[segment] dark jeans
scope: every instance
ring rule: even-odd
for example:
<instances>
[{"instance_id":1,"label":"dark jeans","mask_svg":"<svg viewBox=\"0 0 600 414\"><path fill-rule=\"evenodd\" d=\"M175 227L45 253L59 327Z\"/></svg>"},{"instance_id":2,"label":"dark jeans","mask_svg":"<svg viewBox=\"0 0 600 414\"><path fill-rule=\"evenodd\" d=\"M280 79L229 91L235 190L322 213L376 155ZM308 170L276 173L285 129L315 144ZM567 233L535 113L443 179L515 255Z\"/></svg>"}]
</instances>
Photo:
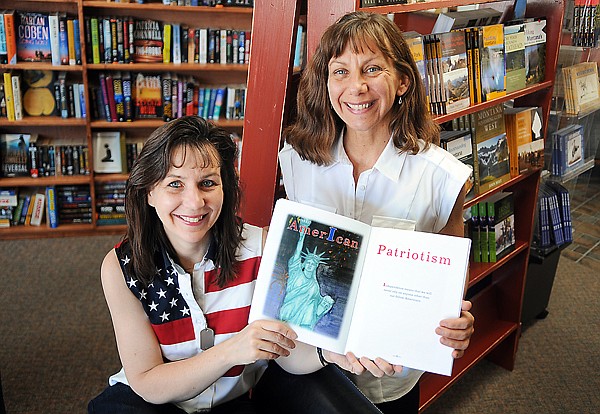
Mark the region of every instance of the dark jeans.
<instances>
[{"instance_id":1,"label":"dark jeans","mask_svg":"<svg viewBox=\"0 0 600 414\"><path fill-rule=\"evenodd\" d=\"M419 381L406 395L396 400L378 404L375 405L385 414L418 414L420 401Z\"/></svg>"},{"instance_id":2,"label":"dark jeans","mask_svg":"<svg viewBox=\"0 0 600 414\"><path fill-rule=\"evenodd\" d=\"M185 414L185 412L173 404L164 404L158 405L149 403L144 400L125 384L118 383L108 387L98 396L88 403L88 414ZM211 410L211 414L258 414L253 404L248 397L248 393L233 400L215 407Z\"/></svg>"}]
</instances>

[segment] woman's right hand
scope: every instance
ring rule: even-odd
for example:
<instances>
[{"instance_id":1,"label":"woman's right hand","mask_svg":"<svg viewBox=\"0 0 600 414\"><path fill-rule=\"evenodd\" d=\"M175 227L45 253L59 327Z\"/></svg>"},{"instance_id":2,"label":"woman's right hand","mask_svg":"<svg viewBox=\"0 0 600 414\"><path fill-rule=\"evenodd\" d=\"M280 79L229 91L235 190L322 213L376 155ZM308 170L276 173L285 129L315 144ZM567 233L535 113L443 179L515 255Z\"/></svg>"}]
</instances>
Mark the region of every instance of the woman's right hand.
<instances>
[{"instance_id":1,"label":"woman's right hand","mask_svg":"<svg viewBox=\"0 0 600 414\"><path fill-rule=\"evenodd\" d=\"M298 335L287 325L279 321L263 320L258 320L247 325L244 329L222 344L230 347L230 351L233 359L232 365L243 365L250 364L262 359L268 360L290 355L290 350L295 348L296 345L294 341Z\"/></svg>"}]
</instances>

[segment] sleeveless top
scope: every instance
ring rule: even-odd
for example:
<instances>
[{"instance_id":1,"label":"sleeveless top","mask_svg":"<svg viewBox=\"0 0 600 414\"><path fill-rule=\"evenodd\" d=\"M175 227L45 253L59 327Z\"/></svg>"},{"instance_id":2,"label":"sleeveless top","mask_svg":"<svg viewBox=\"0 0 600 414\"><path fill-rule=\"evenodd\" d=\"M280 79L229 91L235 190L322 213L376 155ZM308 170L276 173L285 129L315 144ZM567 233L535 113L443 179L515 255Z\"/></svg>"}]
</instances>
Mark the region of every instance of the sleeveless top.
<instances>
[{"instance_id":1,"label":"sleeveless top","mask_svg":"<svg viewBox=\"0 0 600 414\"><path fill-rule=\"evenodd\" d=\"M200 347L200 332L208 326L213 329L215 335L214 344L219 344L242 330L248 323L248 317L262 251L262 229L254 226L244 225L243 234L244 239L238 249L238 274L236 279L221 288L216 282L216 274L213 260L216 246L213 241L203 261L195 266L194 273L195 277L202 276L202 282L196 285L205 286L197 301L194 297L192 285L192 276L175 263L164 250L155 253L156 274L152 283L146 288L130 275L129 269L132 252L130 243L126 240L118 244L115 248L127 286L141 303L159 343L165 360L174 361L189 358L203 351ZM258 361L252 364L233 367L207 389L192 399L175 403L179 407L187 412L208 411L213 407L242 395L255 385L266 368L266 361ZM123 368L109 379L109 384L113 385L118 382L128 384Z\"/></svg>"}]
</instances>

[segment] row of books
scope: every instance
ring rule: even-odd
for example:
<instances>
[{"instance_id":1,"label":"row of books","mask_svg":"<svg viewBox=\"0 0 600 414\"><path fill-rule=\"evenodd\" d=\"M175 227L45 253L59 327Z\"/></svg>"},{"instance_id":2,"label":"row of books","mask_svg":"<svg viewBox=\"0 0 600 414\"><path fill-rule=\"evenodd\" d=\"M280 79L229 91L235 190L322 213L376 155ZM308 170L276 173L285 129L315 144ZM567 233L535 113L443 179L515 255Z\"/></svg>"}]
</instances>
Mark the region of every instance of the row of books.
<instances>
[{"instance_id":1,"label":"row of books","mask_svg":"<svg viewBox=\"0 0 600 414\"><path fill-rule=\"evenodd\" d=\"M96 224L100 226L105 225L118 225L125 224L125 195L126 181L117 181L115 182L98 183L95 185L96 203Z\"/></svg>"},{"instance_id":2,"label":"row of books","mask_svg":"<svg viewBox=\"0 0 600 414\"><path fill-rule=\"evenodd\" d=\"M600 108L600 90L598 66L597 62L583 62L571 66L563 67L561 71L565 110L568 114L578 114L595 109Z\"/></svg>"},{"instance_id":3,"label":"row of books","mask_svg":"<svg viewBox=\"0 0 600 414\"><path fill-rule=\"evenodd\" d=\"M56 228L59 224L80 223L91 223L91 198L88 186L48 186L46 187L30 187L18 189L13 188L0 190L0 227L22 226L39 226L45 224L51 228Z\"/></svg>"},{"instance_id":4,"label":"row of books","mask_svg":"<svg viewBox=\"0 0 600 414\"><path fill-rule=\"evenodd\" d=\"M484 193L518 175L544 166L544 146L541 107L509 107L499 104L476 113L460 117L442 125L440 145L473 170L467 199L471 199L474 195Z\"/></svg>"},{"instance_id":5,"label":"row of books","mask_svg":"<svg viewBox=\"0 0 600 414\"><path fill-rule=\"evenodd\" d=\"M162 3L166 5L189 6L198 6L221 7L223 6L228 7L252 7L254 4L254 0L162 0ZM133 0L114 0L112 1L120 2L124 3L133 2ZM151 0L136 0L137 3L147 3L151 2Z\"/></svg>"},{"instance_id":6,"label":"row of books","mask_svg":"<svg viewBox=\"0 0 600 414\"><path fill-rule=\"evenodd\" d=\"M98 77L98 85L91 86L92 108L92 114L95 119L101 119L110 122L127 122L136 119L159 118L168 121L187 115L198 115L211 120L217 120L223 117L227 119L244 119L246 85L214 86L201 86L194 77L168 73L160 74L134 74L118 71L116 72L99 72Z\"/></svg>"},{"instance_id":7,"label":"row of books","mask_svg":"<svg viewBox=\"0 0 600 414\"><path fill-rule=\"evenodd\" d=\"M514 196L512 192L499 192L494 194L482 201L473 205L470 210L470 219L468 223L469 235L472 240L472 247L473 261L477 263L493 263L514 249L516 240L515 231Z\"/></svg>"},{"instance_id":8,"label":"row of books","mask_svg":"<svg viewBox=\"0 0 600 414\"><path fill-rule=\"evenodd\" d=\"M79 20L75 17L71 17L64 13L49 13L5 10L0 21L0 63L16 64L18 62L50 62L54 65L80 65L82 61L82 51L80 39L80 29Z\"/></svg>"},{"instance_id":9,"label":"row of books","mask_svg":"<svg viewBox=\"0 0 600 414\"><path fill-rule=\"evenodd\" d=\"M415 59L425 85L430 104L430 109L433 114L442 115L456 112L478 103L494 99L543 81L545 77L545 62L546 20L542 18L521 20L516 21L478 26L468 26L483 21L492 22L494 18L499 18L500 13L492 9L481 9L494 11L484 20L470 20L465 22L466 27L457 27L459 20L454 18L449 25L442 26L429 35L422 35L416 32L406 32L405 36Z\"/></svg>"},{"instance_id":10,"label":"row of books","mask_svg":"<svg viewBox=\"0 0 600 414\"><path fill-rule=\"evenodd\" d=\"M533 237L533 245L541 248L547 248L551 246L559 246L573 241L573 233L569 191L560 183L553 181L546 181L541 183L538 197L537 210L537 214L535 219Z\"/></svg>"},{"instance_id":11,"label":"row of books","mask_svg":"<svg viewBox=\"0 0 600 414\"><path fill-rule=\"evenodd\" d=\"M92 51L86 55L87 63L175 63L198 63L247 64L249 60L251 31L221 28L192 28L184 24L163 22L148 19L142 20L131 17L114 16L110 17L94 16L86 16L85 21L85 36L86 50Z\"/></svg>"},{"instance_id":12,"label":"row of books","mask_svg":"<svg viewBox=\"0 0 600 414\"><path fill-rule=\"evenodd\" d=\"M594 48L598 46L598 39L600 32L600 25L598 21L598 8L600 4L600 0L575 0L574 3L572 21L572 44L576 46Z\"/></svg>"},{"instance_id":13,"label":"row of books","mask_svg":"<svg viewBox=\"0 0 600 414\"><path fill-rule=\"evenodd\" d=\"M33 177L56 176L89 175L90 167L87 145L74 145L52 144L46 142L36 134L21 133L21 134L8 133L0 135L1 170L4 177L28 176Z\"/></svg>"},{"instance_id":14,"label":"row of books","mask_svg":"<svg viewBox=\"0 0 600 414\"><path fill-rule=\"evenodd\" d=\"M22 72L16 71L3 72L2 77L3 81L0 85L0 117L13 121L22 120L24 115L33 116L59 116L63 118L86 118L85 92L83 83L67 80L67 72L59 72L57 76L54 71L27 70Z\"/></svg>"}]
</instances>

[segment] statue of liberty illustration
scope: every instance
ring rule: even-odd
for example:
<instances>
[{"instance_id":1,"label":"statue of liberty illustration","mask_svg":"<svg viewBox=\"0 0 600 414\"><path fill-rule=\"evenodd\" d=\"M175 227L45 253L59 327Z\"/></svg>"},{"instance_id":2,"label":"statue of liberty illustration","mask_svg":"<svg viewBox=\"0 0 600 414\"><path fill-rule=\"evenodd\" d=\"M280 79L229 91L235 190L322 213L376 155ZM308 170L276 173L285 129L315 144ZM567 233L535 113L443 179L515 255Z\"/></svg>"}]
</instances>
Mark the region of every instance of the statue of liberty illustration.
<instances>
[{"instance_id":1,"label":"statue of liberty illustration","mask_svg":"<svg viewBox=\"0 0 600 414\"><path fill-rule=\"evenodd\" d=\"M305 231L299 231L299 237L295 251L288 261L288 277L285 296L281 305L279 319L312 330L322 317L332 308L334 301L329 295L321 296L320 287L316 277L318 266L329 259L323 257L324 253L318 253L316 246L312 253L307 248L306 252L302 252L305 235ZM311 223L309 219L299 218L300 229L307 228Z\"/></svg>"}]
</instances>

